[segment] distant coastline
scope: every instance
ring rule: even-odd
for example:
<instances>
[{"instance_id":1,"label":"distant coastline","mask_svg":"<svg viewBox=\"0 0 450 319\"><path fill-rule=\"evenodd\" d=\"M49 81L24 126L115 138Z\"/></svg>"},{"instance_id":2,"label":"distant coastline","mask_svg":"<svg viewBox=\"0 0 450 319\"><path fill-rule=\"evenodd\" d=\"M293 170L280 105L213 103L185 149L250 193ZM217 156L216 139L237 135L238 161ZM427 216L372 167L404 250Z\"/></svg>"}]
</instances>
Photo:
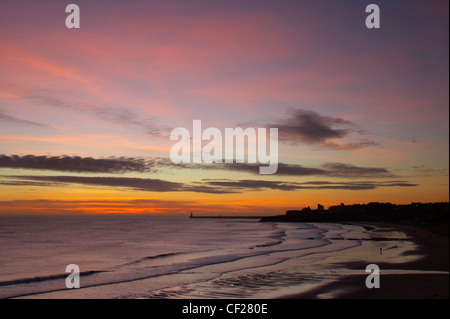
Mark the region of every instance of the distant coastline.
<instances>
[{"instance_id":1,"label":"distant coastline","mask_svg":"<svg viewBox=\"0 0 450 319\"><path fill-rule=\"evenodd\" d=\"M360 204L331 206L327 211L322 205L318 204L317 209L312 209L308 207L301 210L289 210L283 215L269 216L260 218L262 222L407 222L420 222L434 224L448 224L449 220L449 202L423 203L413 203L406 205L400 205L388 203L371 202L367 204Z\"/></svg>"}]
</instances>

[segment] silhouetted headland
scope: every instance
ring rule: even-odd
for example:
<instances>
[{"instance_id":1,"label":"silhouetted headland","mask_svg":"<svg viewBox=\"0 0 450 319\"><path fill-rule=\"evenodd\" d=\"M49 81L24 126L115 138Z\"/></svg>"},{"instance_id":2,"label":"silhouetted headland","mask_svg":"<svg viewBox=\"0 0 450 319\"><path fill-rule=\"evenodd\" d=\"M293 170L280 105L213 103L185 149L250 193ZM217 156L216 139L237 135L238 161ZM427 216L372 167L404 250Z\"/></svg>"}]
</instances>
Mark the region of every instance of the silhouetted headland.
<instances>
[{"instance_id":1,"label":"silhouetted headland","mask_svg":"<svg viewBox=\"0 0 450 319\"><path fill-rule=\"evenodd\" d=\"M327 211L319 203L317 209L312 209L308 207L301 210L288 210L285 215L270 216L261 218L261 222L370 222L392 222L415 221L440 224L449 222L449 202L425 203L415 203L404 205L400 205L388 203L371 202L367 204L361 204L330 206Z\"/></svg>"}]
</instances>

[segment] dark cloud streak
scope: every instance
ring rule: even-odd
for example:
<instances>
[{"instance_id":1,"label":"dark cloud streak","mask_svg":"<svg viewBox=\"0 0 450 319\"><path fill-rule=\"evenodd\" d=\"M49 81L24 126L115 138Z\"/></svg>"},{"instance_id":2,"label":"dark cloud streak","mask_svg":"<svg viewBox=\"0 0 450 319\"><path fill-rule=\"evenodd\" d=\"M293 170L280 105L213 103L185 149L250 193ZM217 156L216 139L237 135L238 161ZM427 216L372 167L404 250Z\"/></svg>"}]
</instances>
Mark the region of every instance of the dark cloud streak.
<instances>
[{"instance_id":1,"label":"dark cloud streak","mask_svg":"<svg viewBox=\"0 0 450 319\"><path fill-rule=\"evenodd\" d=\"M51 126L44 124L32 121L21 119L11 116L8 115L0 112L0 121L3 121L21 125L44 128L51 128Z\"/></svg>"},{"instance_id":2,"label":"dark cloud streak","mask_svg":"<svg viewBox=\"0 0 450 319\"><path fill-rule=\"evenodd\" d=\"M162 192L177 191L184 185L180 183L172 182L159 179L147 179L123 177L99 177L77 176L8 176L8 178L23 180L27 180L50 183L55 186L59 184L60 187L63 184L77 184L98 186L117 187L124 187L131 188L135 190L150 191Z\"/></svg>"},{"instance_id":3,"label":"dark cloud streak","mask_svg":"<svg viewBox=\"0 0 450 319\"><path fill-rule=\"evenodd\" d=\"M155 192L193 192L217 194L235 193L237 191L206 185L189 185L182 183L169 181L158 179L133 178L129 177L101 177L79 176L3 176L1 177L7 181L0 180L0 184L18 186L41 186L60 187L66 184L74 184L91 186L114 187L120 187L127 188L138 191ZM13 181L9 181L9 179L13 179Z\"/></svg>"},{"instance_id":4,"label":"dark cloud streak","mask_svg":"<svg viewBox=\"0 0 450 319\"><path fill-rule=\"evenodd\" d=\"M169 159L153 158L113 157L98 159L89 157L69 156L46 156L26 155L22 156L14 155L9 156L5 155L0 155L0 168L47 170L65 172L88 173L103 173L154 172L160 169L166 168L187 169L216 170L222 170L242 172L259 175L259 170L260 164L236 163L208 164L203 165L193 164L173 164ZM385 168L357 166L349 164L339 163L327 163L318 168L306 167L301 165L293 164L279 163L278 166L277 176L291 176L295 177L308 176L317 176L352 179L361 178L391 178L396 176Z\"/></svg>"},{"instance_id":5,"label":"dark cloud streak","mask_svg":"<svg viewBox=\"0 0 450 319\"><path fill-rule=\"evenodd\" d=\"M296 164L278 163L278 169L275 175L278 176L318 176L344 178L390 178L395 177L395 175L385 168L357 166L349 164L339 163L327 163L318 168L308 167ZM167 162L159 161L155 165L157 166L184 169L224 170L250 173L259 175L259 168L262 164L234 163L224 163L199 165L197 164L174 164L169 161Z\"/></svg>"},{"instance_id":6,"label":"dark cloud streak","mask_svg":"<svg viewBox=\"0 0 450 319\"><path fill-rule=\"evenodd\" d=\"M144 118L138 114L131 111L127 108L123 107L107 105L103 105L81 102L69 101L60 97L49 89L21 89L21 98L25 100L41 104L58 108L64 108L88 114L94 116L99 119L121 125L130 128L136 129L150 135L161 135L161 132L167 130L167 128L162 129L156 122L155 118Z\"/></svg>"},{"instance_id":7,"label":"dark cloud streak","mask_svg":"<svg viewBox=\"0 0 450 319\"><path fill-rule=\"evenodd\" d=\"M114 187L123 187L138 191L155 192L193 192L215 194L221 194L240 193L244 191L260 191L266 189L284 191L295 191L305 189L317 189L366 190L375 189L379 187L413 187L418 185L405 181L391 181L377 182L371 181L349 182L312 181L300 183L294 182L255 180L221 180L205 179L200 182L194 183L194 185L157 179L132 178L128 177L100 177L78 176L2 176L0 180L0 184L18 186L42 186L59 187L69 184L74 184L91 186Z\"/></svg>"},{"instance_id":8,"label":"dark cloud streak","mask_svg":"<svg viewBox=\"0 0 450 319\"><path fill-rule=\"evenodd\" d=\"M231 188L234 189L242 189L255 191L265 189L288 191L295 191L305 189L309 189L358 190L368 190L375 189L379 187L414 187L419 185L404 181L394 181L376 182L372 181L350 182L339 182L317 181L313 181L301 183L276 181L250 180L241 180L237 181L227 180L205 180L203 181L209 185Z\"/></svg>"},{"instance_id":9,"label":"dark cloud streak","mask_svg":"<svg viewBox=\"0 0 450 319\"><path fill-rule=\"evenodd\" d=\"M136 172L143 172L150 171L153 165L151 160L145 160L140 158L113 157L102 159L97 159L89 157L69 156L44 156L26 155L22 156L14 155L9 156L5 155L0 155L0 168L32 169L45 170L75 172L81 173L85 172L100 173L113 173Z\"/></svg>"},{"instance_id":10,"label":"dark cloud streak","mask_svg":"<svg viewBox=\"0 0 450 319\"><path fill-rule=\"evenodd\" d=\"M372 177L384 178L388 177L390 178L396 176L390 172L386 168L364 167L356 166L348 164L338 163L327 163L322 166L327 173L326 175L331 177L348 178L364 178L369 177L374 178Z\"/></svg>"},{"instance_id":11,"label":"dark cloud streak","mask_svg":"<svg viewBox=\"0 0 450 319\"><path fill-rule=\"evenodd\" d=\"M314 111L301 109L297 109L292 111L289 118L276 122L264 124L265 127L269 127L278 128L278 131L280 140L290 144L298 145L303 143L306 144L316 145L330 149L345 150L350 150L359 149L365 147L378 146L378 143L367 139L356 142L339 144L329 140L338 139L342 139L353 133L360 136L367 134L367 131L360 129L358 126L351 122L340 118L324 116Z\"/></svg>"}]
</instances>

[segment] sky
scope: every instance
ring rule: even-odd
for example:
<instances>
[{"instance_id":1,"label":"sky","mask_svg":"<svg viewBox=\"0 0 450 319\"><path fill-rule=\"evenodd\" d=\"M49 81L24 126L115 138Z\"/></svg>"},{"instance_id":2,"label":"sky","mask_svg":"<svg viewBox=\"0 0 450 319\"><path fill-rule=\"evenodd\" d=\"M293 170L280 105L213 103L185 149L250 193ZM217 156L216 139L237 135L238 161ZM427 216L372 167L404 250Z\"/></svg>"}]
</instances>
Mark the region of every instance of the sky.
<instances>
[{"instance_id":1,"label":"sky","mask_svg":"<svg viewBox=\"0 0 450 319\"><path fill-rule=\"evenodd\" d=\"M400 203L449 201L449 2L444 0L354 1L284 1L264 0L218 1L72 1L80 7L80 28L67 29L65 8L71 2L43 0L3 0L0 4L0 214L97 214L118 213L180 215L195 214L281 215L285 210L353 203L385 202ZM279 164L276 174L260 175L256 163L174 164L170 158L170 151L175 142L169 138L173 128L182 127L192 132L193 120L202 120L202 128L214 127L224 132L226 128L278 128ZM374 2L380 7L380 29L367 29L365 7Z\"/></svg>"}]
</instances>

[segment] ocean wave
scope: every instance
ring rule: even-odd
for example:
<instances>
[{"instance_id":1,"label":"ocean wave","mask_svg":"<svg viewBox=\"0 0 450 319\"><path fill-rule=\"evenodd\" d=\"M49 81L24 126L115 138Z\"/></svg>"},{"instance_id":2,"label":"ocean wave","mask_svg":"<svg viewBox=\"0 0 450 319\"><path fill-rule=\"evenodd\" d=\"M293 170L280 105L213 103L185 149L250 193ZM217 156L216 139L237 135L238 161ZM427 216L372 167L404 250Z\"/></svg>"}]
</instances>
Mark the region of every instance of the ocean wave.
<instances>
[{"instance_id":1,"label":"ocean wave","mask_svg":"<svg viewBox=\"0 0 450 319\"><path fill-rule=\"evenodd\" d=\"M159 259L164 258L171 257L183 254L184 253L162 253L164 254L159 254L157 255L144 257L127 263L123 265L131 265L141 263L146 261Z\"/></svg>"},{"instance_id":2,"label":"ocean wave","mask_svg":"<svg viewBox=\"0 0 450 319\"><path fill-rule=\"evenodd\" d=\"M22 278L9 281L6 281L0 282L0 287L21 284L25 284L36 283L40 282L57 280L61 279L65 279L70 274L66 273L64 274L60 274L44 276L40 276L28 278ZM105 272L107 271L86 271L84 272L80 272L80 276L84 276L83 277Z\"/></svg>"}]
</instances>

